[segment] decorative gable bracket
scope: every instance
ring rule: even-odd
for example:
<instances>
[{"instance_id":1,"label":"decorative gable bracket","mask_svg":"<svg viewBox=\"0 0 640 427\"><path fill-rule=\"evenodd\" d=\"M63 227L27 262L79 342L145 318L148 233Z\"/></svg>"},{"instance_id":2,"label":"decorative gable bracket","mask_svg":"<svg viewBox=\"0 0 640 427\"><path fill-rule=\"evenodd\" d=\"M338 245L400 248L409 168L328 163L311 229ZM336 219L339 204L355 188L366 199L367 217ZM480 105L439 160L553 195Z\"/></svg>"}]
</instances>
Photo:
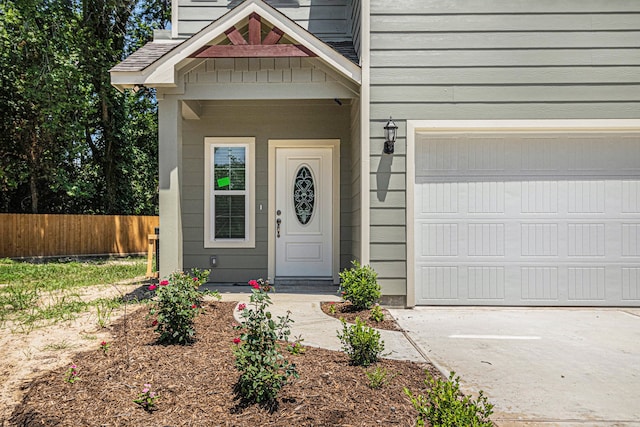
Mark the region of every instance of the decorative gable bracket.
<instances>
[{"instance_id":1,"label":"decorative gable bracket","mask_svg":"<svg viewBox=\"0 0 640 427\"><path fill-rule=\"evenodd\" d=\"M234 26L224 32L230 44L220 45L206 45L188 57L193 58L224 58L267 57L315 57L318 56L302 45L295 44L277 43L282 39L284 32L274 26L272 29L266 28L268 32L264 38L262 38L262 18L255 12L250 14L248 25L248 39Z\"/></svg>"},{"instance_id":2,"label":"decorative gable bracket","mask_svg":"<svg viewBox=\"0 0 640 427\"><path fill-rule=\"evenodd\" d=\"M362 68L335 48L319 39L263 0L244 0L227 13L186 40L171 40L150 42L110 70L112 85L121 90L139 85L150 87L177 88L179 71L189 67L200 58L258 58L315 57L319 59L317 66L322 66L326 71L347 79L358 87L362 80Z\"/></svg>"}]
</instances>

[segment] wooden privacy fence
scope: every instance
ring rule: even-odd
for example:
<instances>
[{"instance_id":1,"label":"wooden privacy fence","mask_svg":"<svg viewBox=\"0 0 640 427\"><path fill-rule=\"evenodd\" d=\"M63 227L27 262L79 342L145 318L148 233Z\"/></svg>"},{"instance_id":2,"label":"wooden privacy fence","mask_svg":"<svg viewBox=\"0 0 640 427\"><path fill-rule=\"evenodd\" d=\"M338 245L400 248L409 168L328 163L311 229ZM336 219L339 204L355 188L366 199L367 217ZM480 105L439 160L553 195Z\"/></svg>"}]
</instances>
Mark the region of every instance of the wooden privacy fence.
<instances>
[{"instance_id":1,"label":"wooden privacy fence","mask_svg":"<svg viewBox=\"0 0 640 427\"><path fill-rule=\"evenodd\" d=\"M146 253L148 246L148 235L154 233L154 228L159 226L159 217L155 216L88 215L28 214L0 214L0 258L7 257L11 258L24 257L120 254Z\"/></svg>"}]
</instances>

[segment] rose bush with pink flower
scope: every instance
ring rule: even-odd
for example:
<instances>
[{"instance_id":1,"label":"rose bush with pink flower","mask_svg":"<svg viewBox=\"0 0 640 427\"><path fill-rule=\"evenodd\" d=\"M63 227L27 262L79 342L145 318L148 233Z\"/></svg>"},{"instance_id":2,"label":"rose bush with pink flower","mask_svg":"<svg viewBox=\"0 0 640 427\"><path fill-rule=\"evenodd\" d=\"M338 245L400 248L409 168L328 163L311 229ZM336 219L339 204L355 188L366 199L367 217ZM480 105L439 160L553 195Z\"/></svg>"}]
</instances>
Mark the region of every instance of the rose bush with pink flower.
<instances>
[{"instance_id":1,"label":"rose bush with pink flower","mask_svg":"<svg viewBox=\"0 0 640 427\"><path fill-rule=\"evenodd\" d=\"M168 281L162 281L156 293L157 301L150 311L151 315L157 315L157 320L154 321L155 331L160 334L159 342L170 344L180 344L184 345L193 342L195 335L194 318L202 311L203 293L198 290L199 286L206 281L209 275L209 271L202 271L195 269L189 274L182 272L175 272L170 276ZM216 292L207 292L211 295L220 299L220 295Z\"/></svg>"},{"instance_id":2,"label":"rose bush with pink flower","mask_svg":"<svg viewBox=\"0 0 640 427\"><path fill-rule=\"evenodd\" d=\"M275 322L267 308L271 303L268 293L271 288L265 280L261 279L247 282L253 288L250 300L251 309L243 305L240 316L243 320L235 329L241 331L241 337L234 339L233 351L236 359L234 364L240 373L236 389L240 397L244 400L258 403L274 401L281 388L287 384L289 377L298 377L295 365L286 360L282 354L280 341L288 342L290 331L289 324L294 321L289 318L289 314L280 317Z\"/></svg>"}]
</instances>

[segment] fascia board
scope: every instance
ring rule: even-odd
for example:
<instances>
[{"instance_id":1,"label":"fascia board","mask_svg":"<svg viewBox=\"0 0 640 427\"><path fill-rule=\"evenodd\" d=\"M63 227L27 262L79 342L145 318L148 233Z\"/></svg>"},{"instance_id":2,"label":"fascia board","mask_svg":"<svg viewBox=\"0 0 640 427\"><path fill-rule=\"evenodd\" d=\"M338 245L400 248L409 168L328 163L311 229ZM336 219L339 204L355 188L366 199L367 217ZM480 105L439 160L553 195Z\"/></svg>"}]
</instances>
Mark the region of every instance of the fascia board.
<instances>
[{"instance_id":1,"label":"fascia board","mask_svg":"<svg viewBox=\"0 0 640 427\"><path fill-rule=\"evenodd\" d=\"M260 16L279 28L289 37L294 39L298 43L309 49L330 66L358 84L361 84L361 71L360 67L338 53L325 43L276 10L261 9L255 10ZM252 6L256 7L258 5L254 4ZM271 12L277 13L277 15Z\"/></svg>"},{"instance_id":2,"label":"fascia board","mask_svg":"<svg viewBox=\"0 0 640 427\"><path fill-rule=\"evenodd\" d=\"M141 72L111 71L110 74L110 82L112 86L113 86L121 92L128 88L131 88L137 84L144 84L144 77Z\"/></svg>"}]
</instances>

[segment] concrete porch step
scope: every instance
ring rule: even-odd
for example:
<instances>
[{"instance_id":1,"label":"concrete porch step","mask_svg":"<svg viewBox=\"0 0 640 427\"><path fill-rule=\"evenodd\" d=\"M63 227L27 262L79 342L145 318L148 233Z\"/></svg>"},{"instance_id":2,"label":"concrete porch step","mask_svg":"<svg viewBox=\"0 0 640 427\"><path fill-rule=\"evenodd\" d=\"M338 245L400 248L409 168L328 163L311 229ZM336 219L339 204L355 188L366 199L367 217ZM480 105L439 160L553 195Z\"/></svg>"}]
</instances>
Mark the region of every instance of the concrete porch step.
<instances>
[{"instance_id":1,"label":"concrete porch step","mask_svg":"<svg viewBox=\"0 0 640 427\"><path fill-rule=\"evenodd\" d=\"M301 294L334 295L338 295L339 286L333 284L331 279L323 280L277 279L272 283L276 293ZM221 293L245 293L250 294L252 289L247 283L223 283L207 282L201 286L201 289L212 290L216 290Z\"/></svg>"}]
</instances>

